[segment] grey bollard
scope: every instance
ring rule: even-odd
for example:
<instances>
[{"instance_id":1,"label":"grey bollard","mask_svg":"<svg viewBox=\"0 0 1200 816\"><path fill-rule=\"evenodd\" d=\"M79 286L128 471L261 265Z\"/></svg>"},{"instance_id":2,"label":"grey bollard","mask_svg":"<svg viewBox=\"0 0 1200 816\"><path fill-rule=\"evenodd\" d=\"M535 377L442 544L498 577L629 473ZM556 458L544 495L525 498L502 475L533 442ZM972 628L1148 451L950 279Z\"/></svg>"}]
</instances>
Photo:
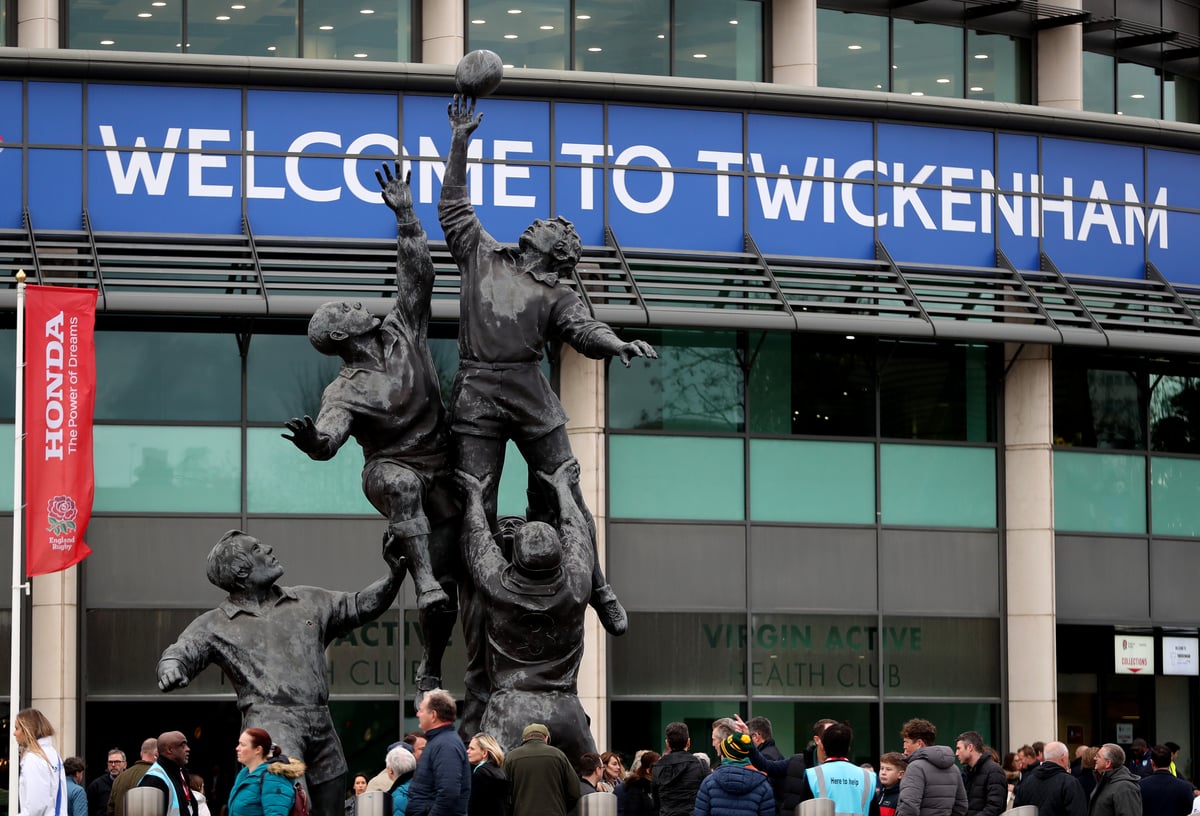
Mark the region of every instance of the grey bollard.
<instances>
[{"instance_id":1,"label":"grey bollard","mask_svg":"<svg viewBox=\"0 0 1200 816\"><path fill-rule=\"evenodd\" d=\"M617 800L615 794L607 792L597 792L583 796L578 802L578 816L616 816Z\"/></svg>"},{"instance_id":2,"label":"grey bollard","mask_svg":"<svg viewBox=\"0 0 1200 816\"><path fill-rule=\"evenodd\" d=\"M1011 809L1006 812L1012 816L1038 816L1039 810L1038 806L1034 805L1025 805Z\"/></svg>"},{"instance_id":3,"label":"grey bollard","mask_svg":"<svg viewBox=\"0 0 1200 816\"><path fill-rule=\"evenodd\" d=\"M156 788L148 787L133 787L126 792L124 810L126 816L161 816L164 810L164 793Z\"/></svg>"},{"instance_id":4,"label":"grey bollard","mask_svg":"<svg viewBox=\"0 0 1200 816\"><path fill-rule=\"evenodd\" d=\"M817 798L805 801L796 806L795 812L796 816L835 816L835 802L831 799Z\"/></svg>"},{"instance_id":5,"label":"grey bollard","mask_svg":"<svg viewBox=\"0 0 1200 816\"><path fill-rule=\"evenodd\" d=\"M391 812L390 794L382 791L369 791L357 796L356 816L390 816Z\"/></svg>"}]
</instances>

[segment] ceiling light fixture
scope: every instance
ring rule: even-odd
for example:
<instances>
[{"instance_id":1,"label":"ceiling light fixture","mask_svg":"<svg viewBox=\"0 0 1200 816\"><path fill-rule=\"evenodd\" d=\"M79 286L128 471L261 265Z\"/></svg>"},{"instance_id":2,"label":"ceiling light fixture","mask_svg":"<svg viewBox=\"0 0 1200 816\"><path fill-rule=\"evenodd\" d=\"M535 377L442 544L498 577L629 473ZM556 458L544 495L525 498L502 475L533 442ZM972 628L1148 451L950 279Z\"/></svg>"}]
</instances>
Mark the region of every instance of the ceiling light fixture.
<instances>
[{"instance_id":1,"label":"ceiling light fixture","mask_svg":"<svg viewBox=\"0 0 1200 816\"><path fill-rule=\"evenodd\" d=\"M319 30L323 31L327 31L334 30L334 26L326 24L319 26Z\"/></svg>"},{"instance_id":2,"label":"ceiling light fixture","mask_svg":"<svg viewBox=\"0 0 1200 816\"><path fill-rule=\"evenodd\" d=\"M924 92L918 91L915 91L911 92L912 97L913 96L922 97L924 96Z\"/></svg>"},{"instance_id":3,"label":"ceiling light fixture","mask_svg":"<svg viewBox=\"0 0 1200 816\"><path fill-rule=\"evenodd\" d=\"M985 89L981 86L972 86L970 89L971 92L976 92L976 93L985 91L983 90Z\"/></svg>"},{"instance_id":4,"label":"ceiling light fixture","mask_svg":"<svg viewBox=\"0 0 1200 816\"><path fill-rule=\"evenodd\" d=\"M989 55L984 53L974 54L974 58L978 60L984 60L989 59Z\"/></svg>"},{"instance_id":5,"label":"ceiling light fixture","mask_svg":"<svg viewBox=\"0 0 1200 816\"><path fill-rule=\"evenodd\" d=\"M515 15L518 15L522 13L522 9L509 9L508 8L507 13Z\"/></svg>"},{"instance_id":6,"label":"ceiling light fixture","mask_svg":"<svg viewBox=\"0 0 1200 816\"><path fill-rule=\"evenodd\" d=\"M367 53L360 52L353 55L356 58L365 58L369 55Z\"/></svg>"},{"instance_id":7,"label":"ceiling light fixture","mask_svg":"<svg viewBox=\"0 0 1200 816\"><path fill-rule=\"evenodd\" d=\"M1145 94L1139 93L1133 93L1135 94L1131 94L1131 98L1140 100L1141 99L1145 99Z\"/></svg>"},{"instance_id":8,"label":"ceiling light fixture","mask_svg":"<svg viewBox=\"0 0 1200 816\"><path fill-rule=\"evenodd\" d=\"M231 10L243 10L247 7L243 4L235 4L231 5Z\"/></svg>"},{"instance_id":9,"label":"ceiling light fixture","mask_svg":"<svg viewBox=\"0 0 1200 816\"><path fill-rule=\"evenodd\" d=\"M729 24L734 25L738 25L738 20L734 19L730 19L732 20L729 20Z\"/></svg>"},{"instance_id":10,"label":"ceiling light fixture","mask_svg":"<svg viewBox=\"0 0 1200 816\"><path fill-rule=\"evenodd\" d=\"M858 50L862 50L863 46L859 44L851 44L847 46L848 50L856 51Z\"/></svg>"},{"instance_id":11,"label":"ceiling light fixture","mask_svg":"<svg viewBox=\"0 0 1200 816\"><path fill-rule=\"evenodd\" d=\"M576 18L578 20L590 20L592 15L585 14L578 14Z\"/></svg>"},{"instance_id":12,"label":"ceiling light fixture","mask_svg":"<svg viewBox=\"0 0 1200 816\"><path fill-rule=\"evenodd\" d=\"M136 15L140 18L150 18L153 16L152 13L148 12L143 12Z\"/></svg>"},{"instance_id":13,"label":"ceiling light fixture","mask_svg":"<svg viewBox=\"0 0 1200 816\"><path fill-rule=\"evenodd\" d=\"M709 56L704 53L695 53L691 56L696 59L705 59Z\"/></svg>"},{"instance_id":14,"label":"ceiling light fixture","mask_svg":"<svg viewBox=\"0 0 1200 816\"><path fill-rule=\"evenodd\" d=\"M547 31L554 30L554 26L552 25L543 25L538 27L540 30Z\"/></svg>"},{"instance_id":15,"label":"ceiling light fixture","mask_svg":"<svg viewBox=\"0 0 1200 816\"><path fill-rule=\"evenodd\" d=\"M952 81L948 78L939 78L935 81L939 84L948 84Z\"/></svg>"},{"instance_id":16,"label":"ceiling light fixture","mask_svg":"<svg viewBox=\"0 0 1200 816\"><path fill-rule=\"evenodd\" d=\"M215 20L222 21L227 21L231 19L230 16L226 15L218 15Z\"/></svg>"},{"instance_id":17,"label":"ceiling light fixture","mask_svg":"<svg viewBox=\"0 0 1200 816\"><path fill-rule=\"evenodd\" d=\"M267 51L272 52L276 51L276 46L272 45L267 47Z\"/></svg>"},{"instance_id":18,"label":"ceiling light fixture","mask_svg":"<svg viewBox=\"0 0 1200 816\"><path fill-rule=\"evenodd\" d=\"M658 34L657 37L659 39L665 39L666 35L664 34Z\"/></svg>"},{"instance_id":19,"label":"ceiling light fixture","mask_svg":"<svg viewBox=\"0 0 1200 816\"><path fill-rule=\"evenodd\" d=\"M589 47L587 50L590 52L597 53L602 51L601 47L592 46L594 47Z\"/></svg>"},{"instance_id":20,"label":"ceiling light fixture","mask_svg":"<svg viewBox=\"0 0 1200 816\"><path fill-rule=\"evenodd\" d=\"M100 43L102 45L108 46L116 44L115 43L115 41L110 39L106 39L108 40L101 40Z\"/></svg>"},{"instance_id":21,"label":"ceiling light fixture","mask_svg":"<svg viewBox=\"0 0 1200 816\"><path fill-rule=\"evenodd\" d=\"M518 39L519 35L509 33L511 34L505 34L504 37L506 39Z\"/></svg>"},{"instance_id":22,"label":"ceiling light fixture","mask_svg":"<svg viewBox=\"0 0 1200 816\"><path fill-rule=\"evenodd\" d=\"M485 19L474 19L470 21L473 24L479 25L487 23Z\"/></svg>"},{"instance_id":23,"label":"ceiling light fixture","mask_svg":"<svg viewBox=\"0 0 1200 816\"><path fill-rule=\"evenodd\" d=\"M374 14L376 10L368 8L360 9L360 14L369 15Z\"/></svg>"}]
</instances>

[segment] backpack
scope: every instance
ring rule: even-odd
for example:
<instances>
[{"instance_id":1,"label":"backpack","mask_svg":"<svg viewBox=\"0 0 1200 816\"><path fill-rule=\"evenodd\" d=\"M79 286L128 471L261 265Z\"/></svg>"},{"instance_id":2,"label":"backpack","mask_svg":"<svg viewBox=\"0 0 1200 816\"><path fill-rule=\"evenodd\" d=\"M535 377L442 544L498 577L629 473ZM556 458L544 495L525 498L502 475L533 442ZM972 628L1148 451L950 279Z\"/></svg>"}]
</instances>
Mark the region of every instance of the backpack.
<instances>
[{"instance_id":1,"label":"backpack","mask_svg":"<svg viewBox=\"0 0 1200 816\"><path fill-rule=\"evenodd\" d=\"M310 808L308 799L303 785L299 782L294 782L294 802L289 812L289 816L310 816Z\"/></svg>"}]
</instances>

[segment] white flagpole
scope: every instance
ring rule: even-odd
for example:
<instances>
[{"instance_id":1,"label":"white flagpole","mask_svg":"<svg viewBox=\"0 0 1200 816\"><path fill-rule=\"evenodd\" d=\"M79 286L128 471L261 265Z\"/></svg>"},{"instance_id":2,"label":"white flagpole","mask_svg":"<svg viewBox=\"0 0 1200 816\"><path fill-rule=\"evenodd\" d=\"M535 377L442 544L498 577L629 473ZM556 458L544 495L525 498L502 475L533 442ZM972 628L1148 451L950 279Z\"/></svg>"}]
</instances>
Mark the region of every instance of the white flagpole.
<instances>
[{"instance_id":1,"label":"white flagpole","mask_svg":"<svg viewBox=\"0 0 1200 816\"><path fill-rule=\"evenodd\" d=\"M21 648L22 640L21 612L23 603L22 592L26 587L22 580L22 534L24 517L23 496L23 402L25 363L24 356L24 341L26 273L20 269L17 274L17 324L15 392L15 428L13 497L12 582L10 671L8 798L8 816L18 816L18 787L19 755L15 732L16 715L20 709Z\"/></svg>"}]
</instances>

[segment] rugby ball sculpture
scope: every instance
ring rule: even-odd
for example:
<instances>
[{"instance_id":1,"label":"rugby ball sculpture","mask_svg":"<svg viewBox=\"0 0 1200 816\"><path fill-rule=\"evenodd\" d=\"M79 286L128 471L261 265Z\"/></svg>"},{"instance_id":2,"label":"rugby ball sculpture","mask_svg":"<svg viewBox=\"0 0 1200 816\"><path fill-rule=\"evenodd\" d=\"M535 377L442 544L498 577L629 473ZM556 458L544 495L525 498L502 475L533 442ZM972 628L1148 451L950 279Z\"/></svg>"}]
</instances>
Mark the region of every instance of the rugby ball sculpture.
<instances>
[{"instance_id":1,"label":"rugby ball sculpture","mask_svg":"<svg viewBox=\"0 0 1200 816\"><path fill-rule=\"evenodd\" d=\"M481 98L490 95L498 88L503 76L503 64L501 58L493 51L482 49L467 53L459 62L456 69L455 78L458 92L466 97Z\"/></svg>"}]
</instances>

